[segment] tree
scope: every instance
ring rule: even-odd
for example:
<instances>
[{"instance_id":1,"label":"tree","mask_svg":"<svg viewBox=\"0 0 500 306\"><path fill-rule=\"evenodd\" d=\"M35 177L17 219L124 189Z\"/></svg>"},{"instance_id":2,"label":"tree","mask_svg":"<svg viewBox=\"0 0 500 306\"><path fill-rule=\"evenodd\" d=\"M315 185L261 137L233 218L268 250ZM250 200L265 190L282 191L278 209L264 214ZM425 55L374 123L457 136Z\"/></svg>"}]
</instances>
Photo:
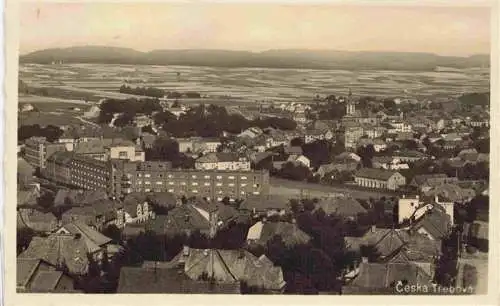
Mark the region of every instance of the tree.
<instances>
[{"instance_id":1,"label":"tree","mask_svg":"<svg viewBox=\"0 0 500 306\"><path fill-rule=\"evenodd\" d=\"M304 181L308 179L312 174L310 170L306 167L301 164L295 165L290 162L286 162L283 166L278 172L278 176L288 179L299 181Z\"/></svg>"},{"instance_id":2,"label":"tree","mask_svg":"<svg viewBox=\"0 0 500 306\"><path fill-rule=\"evenodd\" d=\"M360 156L363 167L366 167L371 168L372 166L372 160L375 154L375 150L372 144L367 144L369 145L359 147L356 152L356 154Z\"/></svg>"},{"instance_id":3,"label":"tree","mask_svg":"<svg viewBox=\"0 0 500 306\"><path fill-rule=\"evenodd\" d=\"M302 137L296 137L298 138L294 138L290 141L290 145L293 146L302 146L304 145L304 141Z\"/></svg>"}]
</instances>

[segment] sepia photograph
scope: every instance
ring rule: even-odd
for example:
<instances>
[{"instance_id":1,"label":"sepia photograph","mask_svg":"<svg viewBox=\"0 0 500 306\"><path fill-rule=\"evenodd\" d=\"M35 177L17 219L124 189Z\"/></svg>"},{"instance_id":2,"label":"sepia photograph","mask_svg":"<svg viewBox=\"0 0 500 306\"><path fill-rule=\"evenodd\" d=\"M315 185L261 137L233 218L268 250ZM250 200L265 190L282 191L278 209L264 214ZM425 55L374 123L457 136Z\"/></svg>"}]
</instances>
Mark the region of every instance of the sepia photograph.
<instances>
[{"instance_id":1,"label":"sepia photograph","mask_svg":"<svg viewBox=\"0 0 500 306\"><path fill-rule=\"evenodd\" d=\"M36 2L19 3L17 99L17 172L16 239L3 246L13 249L16 242L16 292L21 295L36 293L69 294L217 294L252 295L487 295L489 273L495 273L489 264L490 100L492 9L488 6L376 5L348 3L124 2Z\"/></svg>"}]
</instances>

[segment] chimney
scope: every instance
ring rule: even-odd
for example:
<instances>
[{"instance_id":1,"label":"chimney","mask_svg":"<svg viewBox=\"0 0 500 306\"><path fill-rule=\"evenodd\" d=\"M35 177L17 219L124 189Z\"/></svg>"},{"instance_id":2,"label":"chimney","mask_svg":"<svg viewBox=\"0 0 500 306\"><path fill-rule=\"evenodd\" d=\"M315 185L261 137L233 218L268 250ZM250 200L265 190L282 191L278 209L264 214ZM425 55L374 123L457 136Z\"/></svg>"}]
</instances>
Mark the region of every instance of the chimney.
<instances>
[{"instance_id":1,"label":"chimney","mask_svg":"<svg viewBox=\"0 0 500 306\"><path fill-rule=\"evenodd\" d=\"M371 227L371 231L372 233L376 231L376 225L372 225Z\"/></svg>"},{"instance_id":2,"label":"chimney","mask_svg":"<svg viewBox=\"0 0 500 306\"><path fill-rule=\"evenodd\" d=\"M190 253L190 249L189 246L183 246L183 255L184 257L188 257Z\"/></svg>"},{"instance_id":3,"label":"chimney","mask_svg":"<svg viewBox=\"0 0 500 306\"><path fill-rule=\"evenodd\" d=\"M362 263L368 263L368 257L364 257L363 255L362 259Z\"/></svg>"},{"instance_id":4,"label":"chimney","mask_svg":"<svg viewBox=\"0 0 500 306\"><path fill-rule=\"evenodd\" d=\"M74 236L75 241L76 240L79 240L81 238L81 234L80 233L76 233Z\"/></svg>"},{"instance_id":5,"label":"chimney","mask_svg":"<svg viewBox=\"0 0 500 306\"><path fill-rule=\"evenodd\" d=\"M296 219L294 218L292 218L291 222L292 224L296 224Z\"/></svg>"}]
</instances>

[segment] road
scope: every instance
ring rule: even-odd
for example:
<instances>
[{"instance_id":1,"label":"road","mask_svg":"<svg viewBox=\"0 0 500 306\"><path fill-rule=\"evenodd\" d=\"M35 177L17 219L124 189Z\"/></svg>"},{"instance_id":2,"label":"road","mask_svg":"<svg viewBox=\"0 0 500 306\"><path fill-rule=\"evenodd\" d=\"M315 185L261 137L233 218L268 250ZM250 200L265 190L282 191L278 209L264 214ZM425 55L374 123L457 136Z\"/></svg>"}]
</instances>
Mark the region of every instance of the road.
<instances>
[{"instance_id":1,"label":"road","mask_svg":"<svg viewBox=\"0 0 500 306\"><path fill-rule=\"evenodd\" d=\"M387 191L364 190L353 187L347 185L343 186L330 186L318 184L294 181L272 177L270 179L270 194L277 194L293 196L298 196L302 193L303 196L315 197L332 196L343 194L345 195L349 195L357 199L362 199L367 200L370 198L391 197L396 195L394 193Z\"/></svg>"}]
</instances>

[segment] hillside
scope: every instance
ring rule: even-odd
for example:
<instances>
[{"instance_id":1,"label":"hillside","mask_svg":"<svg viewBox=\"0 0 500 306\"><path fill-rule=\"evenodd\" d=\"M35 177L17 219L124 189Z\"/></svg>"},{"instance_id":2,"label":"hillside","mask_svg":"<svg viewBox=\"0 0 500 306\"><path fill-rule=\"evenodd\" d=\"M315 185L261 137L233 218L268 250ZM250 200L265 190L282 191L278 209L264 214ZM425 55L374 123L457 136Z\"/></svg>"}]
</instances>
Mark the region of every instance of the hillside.
<instances>
[{"instance_id":1,"label":"hillside","mask_svg":"<svg viewBox=\"0 0 500 306\"><path fill-rule=\"evenodd\" d=\"M127 64L174 65L199 66L230 67L300 68L307 69L390 70L409 70L430 71L439 66L460 69L478 67L489 67L489 55L475 55L468 57L459 57L441 56L429 53L379 52L367 52L296 50L271 50L260 52L216 50L156 50L148 52L142 52L127 48L91 46L48 49L33 52L20 57L20 63L29 63L46 64L56 61L62 61L66 63L94 63Z\"/></svg>"}]
</instances>

